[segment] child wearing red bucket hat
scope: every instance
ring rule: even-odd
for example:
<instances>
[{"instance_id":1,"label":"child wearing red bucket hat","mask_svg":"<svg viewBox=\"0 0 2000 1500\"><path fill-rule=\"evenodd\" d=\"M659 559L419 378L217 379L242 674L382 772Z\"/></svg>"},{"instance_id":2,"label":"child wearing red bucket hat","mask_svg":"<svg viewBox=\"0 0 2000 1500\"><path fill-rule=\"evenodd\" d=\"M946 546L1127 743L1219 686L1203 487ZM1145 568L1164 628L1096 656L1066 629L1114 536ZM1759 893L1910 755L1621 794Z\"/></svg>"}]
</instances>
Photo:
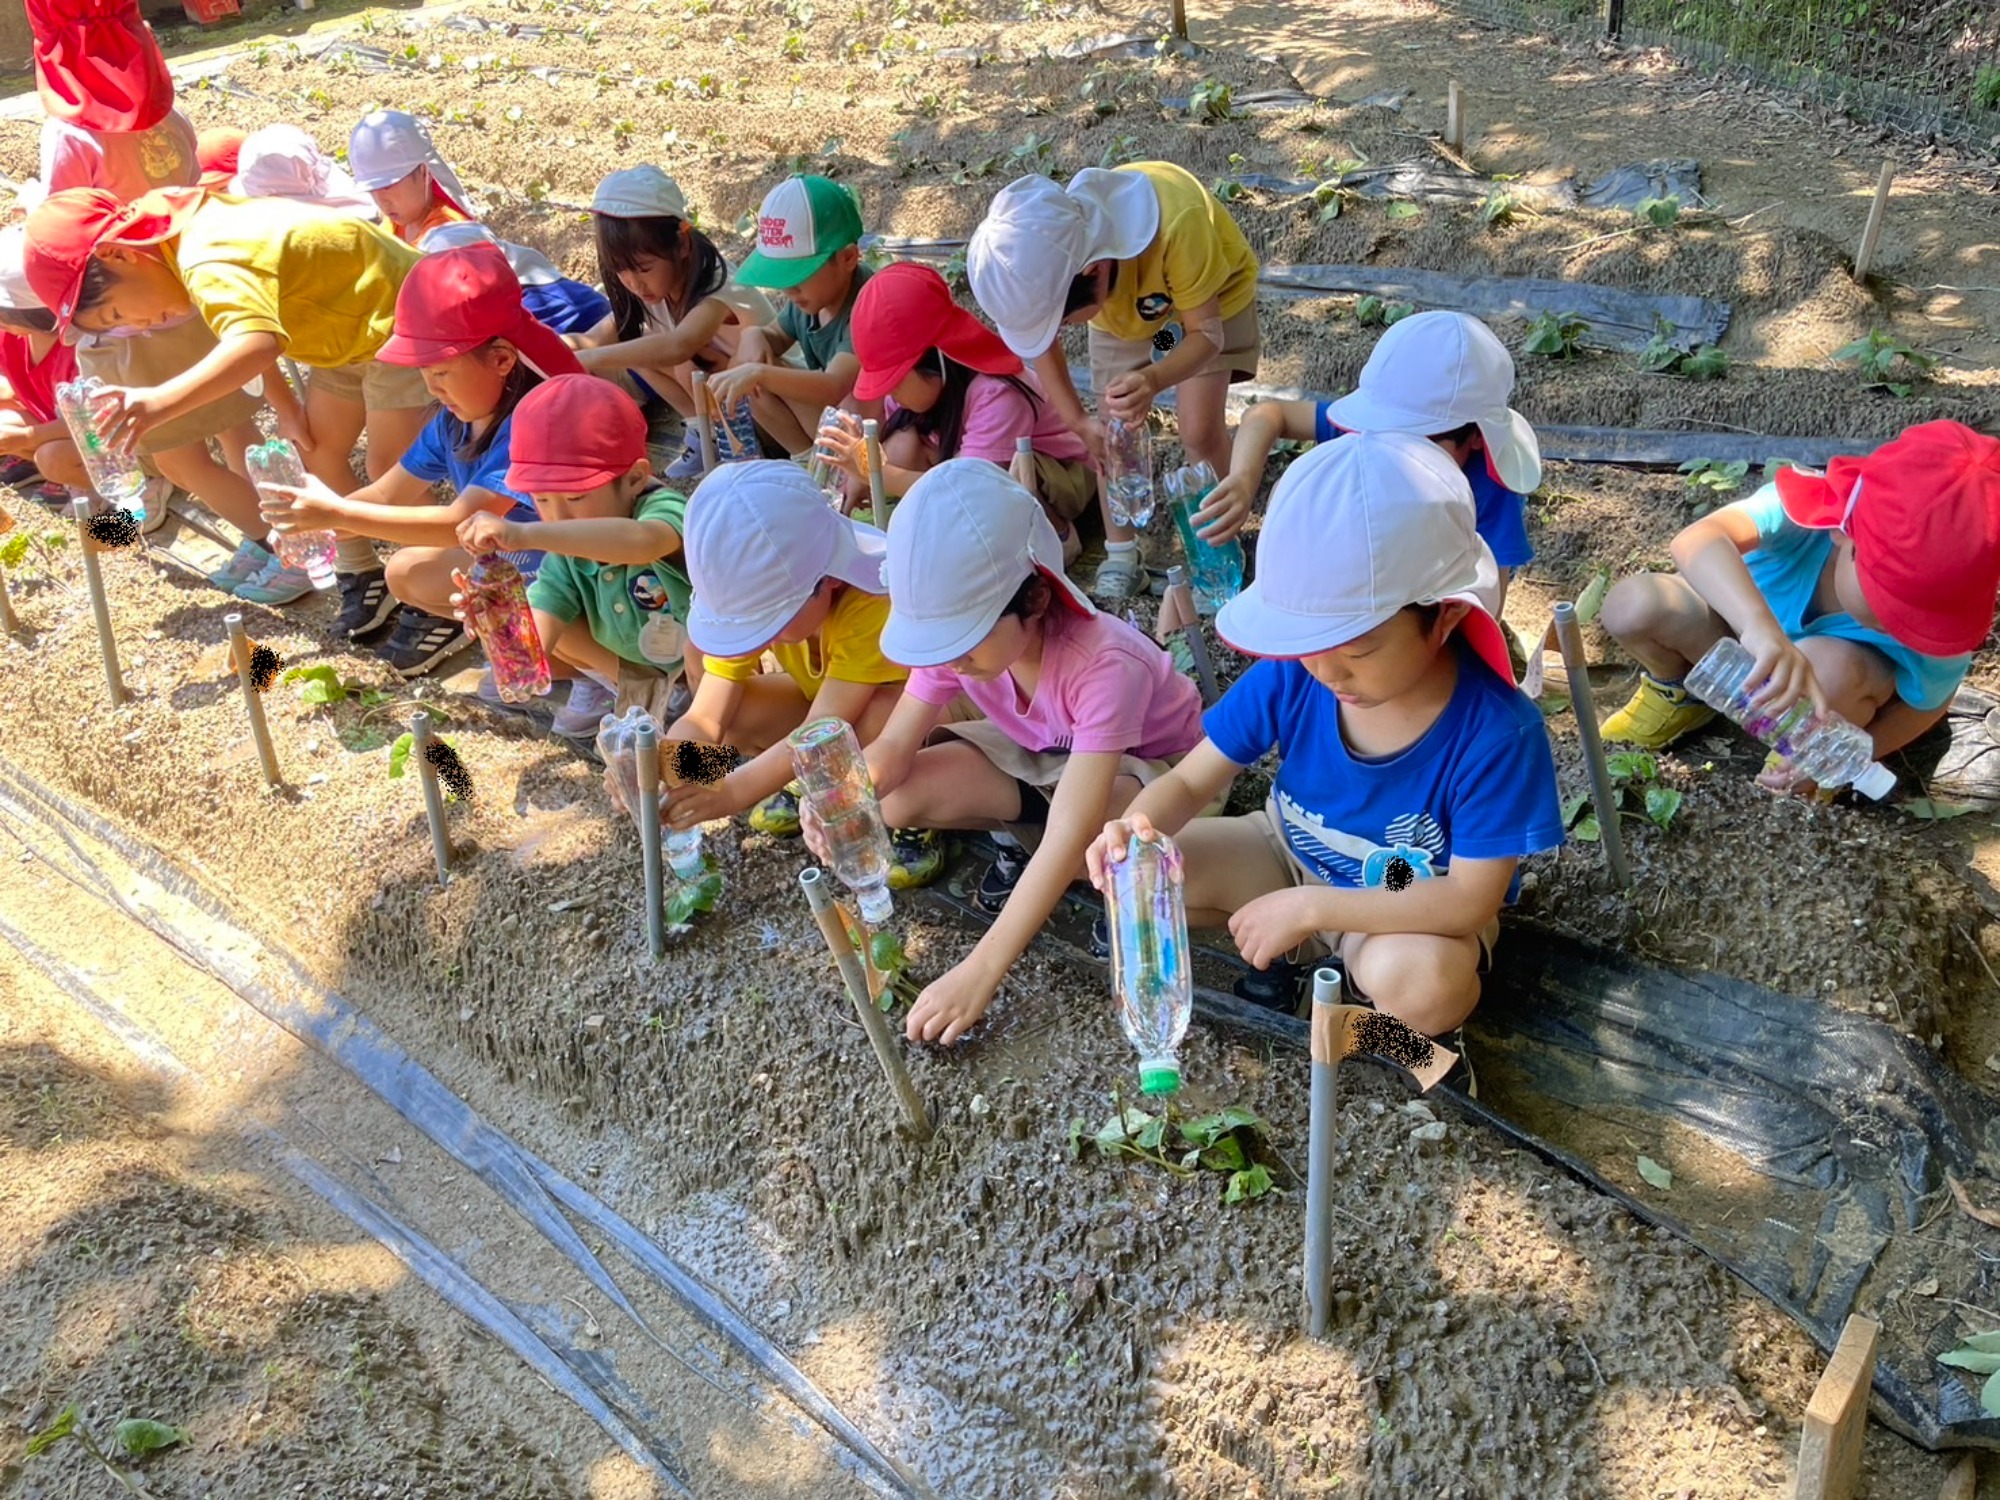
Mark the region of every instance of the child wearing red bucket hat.
<instances>
[{"instance_id":1,"label":"child wearing red bucket hat","mask_svg":"<svg viewBox=\"0 0 2000 1500\"><path fill-rule=\"evenodd\" d=\"M394 331L376 357L388 363L417 370L441 406L394 468L377 480L345 497L315 479L302 490L267 492L263 515L279 529L324 530L398 544L385 567L388 594L402 605L379 655L402 677L421 675L470 642L451 614L452 575L472 560L459 539L466 523L478 517L530 526L538 519L531 499L506 483L517 406L545 379L582 370L567 344L525 312L518 282L498 246L480 245L427 256L406 277L398 294ZM524 575L532 578L543 559L532 540L502 548ZM431 499L437 484L449 485L455 497L442 506ZM493 528L474 528L468 534L487 539Z\"/></svg>"},{"instance_id":2,"label":"child wearing red bucket hat","mask_svg":"<svg viewBox=\"0 0 2000 1500\"><path fill-rule=\"evenodd\" d=\"M1620 581L1606 597L1601 620L1642 669L1634 697L1602 725L1605 738L1662 748L1707 723L1714 714L1681 685L1687 671L1724 635L1736 636L1755 658L1760 707L1778 714L1803 698L1870 731L1878 759L1913 741L1941 719L1993 621L2000 584L2000 441L1951 421L1917 425L1865 456L1834 458L1824 474L1788 467L1750 497L1695 521L1673 540L1676 574L1640 574ZM1808 790L1775 760L1761 779L1774 789Z\"/></svg>"},{"instance_id":3,"label":"child wearing red bucket hat","mask_svg":"<svg viewBox=\"0 0 2000 1500\"><path fill-rule=\"evenodd\" d=\"M1097 496L1085 444L1066 426L1022 361L990 330L954 302L945 279L930 267L900 262L881 271L865 286L854 310L854 347L862 368L853 393L860 402L883 401L886 417L882 431L885 488L891 496L906 494L923 471L954 458L980 458L1008 469L1020 438L1030 438L1036 455L1037 494L1071 561L1079 548L1074 524ZM848 472L853 487L866 484L865 453L856 423L822 435L824 451Z\"/></svg>"},{"instance_id":4,"label":"child wearing red bucket hat","mask_svg":"<svg viewBox=\"0 0 2000 1500\"><path fill-rule=\"evenodd\" d=\"M1185 860L1187 910L1224 916L1241 954L1258 971L1237 984L1242 996L1289 1012L1307 971L1289 955L1339 955L1351 988L1420 1031L1438 1037L1460 1025L1477 1003L1503 905L1514 898L1518 860L1564 841L1553 757L1540 709L1514 687L1503 633L1478 600L1493 582L1493 556L1476 534L1469 488L1453 460L1423 437L1357 433L1303 454L1278 482L1258 541L1256 579L1217 614L1218 635L1257 661L1206 714L1204 743L1137 796L1123 819L1108 825L1088 856L1092 879L1103 885L1105 861L1121 858L1129 836L1155 830L1177 837ZM1266 808L1244 817L1195 818L1234 777L1275 748L1281 757ZM1368 537L1369 546L1328 547L1327 537Z\"/></svg>"}]
</instances>

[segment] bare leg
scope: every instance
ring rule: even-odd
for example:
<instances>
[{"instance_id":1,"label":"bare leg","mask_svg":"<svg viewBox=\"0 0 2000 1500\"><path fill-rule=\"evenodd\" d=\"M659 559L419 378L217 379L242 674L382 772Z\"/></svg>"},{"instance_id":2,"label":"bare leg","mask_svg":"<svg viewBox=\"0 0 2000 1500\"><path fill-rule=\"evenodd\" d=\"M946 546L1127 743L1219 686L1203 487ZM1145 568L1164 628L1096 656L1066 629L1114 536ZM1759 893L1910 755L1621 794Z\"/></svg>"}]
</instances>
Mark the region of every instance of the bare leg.
<instances>
[{"instance_id":1,"label":"bare leg","mask_svg":"<svg viewBox=\"0 0 2000 1500\"><path fill-rule=\"evenodd\" d=\"M1190 460L1207 462L1218 476L1228 474L1231 442L1226 413L1226 395L1230 381L1226 371L1191 376L1175 387L1177 413L1182 444Z\"/></svg>"},{"instance_id":2,"label":"bare leg","mask_svg":"<svg viewBox=\"0 0 2000 1500\"><path fill-rule=\"evenodd\" d=\"M261 517L256 491L242 475L212 456L206 444L198 442L148 455L164 476L242 533L247 538L262 543L271 529Z\"/></svg>"},{"instance_id":3,"label":"bare leg","mask_svg":"<svg viewBox=\"0 0 2000 1500\"><path fill-rule=\"evenodd\" d=\"M1723 636L1733 634L1727 623L1686 580L1675 574L1642 573L1620 580L1607 594L1600 617L1604 627L1640 666L1661 682L1676 682Z\"/></svg>"},{"instance_id":4,"label":"bare leg","mask_svg":"<svg viewBox=\"0 0 2000 1500\"><path fill-rule=\"evenodd\" d=\"M431 418L433 408L425 407L368 410L365 421L368 443L365 460L368 479L372 482L388 474L399 462Z\"/></svg>"},{"instance_id":5,"label":"bare leg","mask_svg":"<svg viewBox=\"0 0 2000 1500\"><path fill-rule=\"evenodd\" d=\"M1468 1017L1479 1001L1481 988L1479 970L1482 949L1479 938L1397 933L1393 934L1348 934L1342 945L1342 957L1353 986L1372 1001L1378 1010L1391 1014L1427 1036L1445 1036Z\"/></svg>"}]
</instances>

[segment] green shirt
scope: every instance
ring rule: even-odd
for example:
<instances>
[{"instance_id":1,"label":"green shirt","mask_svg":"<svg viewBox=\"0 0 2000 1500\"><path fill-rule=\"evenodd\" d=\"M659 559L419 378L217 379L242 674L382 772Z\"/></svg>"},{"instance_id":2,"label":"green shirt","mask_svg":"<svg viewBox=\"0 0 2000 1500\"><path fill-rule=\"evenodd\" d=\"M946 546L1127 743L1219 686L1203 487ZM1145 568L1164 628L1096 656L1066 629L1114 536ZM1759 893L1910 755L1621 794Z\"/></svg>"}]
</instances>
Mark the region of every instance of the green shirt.
<instances>
[{"instance_id":1,"label":"green shirt","mask_svg":"<svg viewBox=\"0 0 2000 1500\"><path fill-rule=\"evenodd\" d=\"M552 552L546 554L529 592L530 605L568 624L583 617L594 640L625 662L667 670L679 666L685 653L685 625L693 587L681 566L663 560L641 564L608 564ZM683 534L687 501L681 494L660 486L643 493L633 514L636 520L664 522Z\"/></svg>"},{"instance_id":2,"label":"green shirt","mask_svg":"<svg viewBox=\"0 0 2000 1500\"><path fill-rule=\"evenodd\" d=\"M852 352L851 316L862 287L873 273L868 267L857 265L848 298L832 319L822 325L818 315L806 315L788 298L779 311L778 325L781 332L792 339L804 358L808 370L824 372L838 355Z\"/></svg>"}]
</instances>

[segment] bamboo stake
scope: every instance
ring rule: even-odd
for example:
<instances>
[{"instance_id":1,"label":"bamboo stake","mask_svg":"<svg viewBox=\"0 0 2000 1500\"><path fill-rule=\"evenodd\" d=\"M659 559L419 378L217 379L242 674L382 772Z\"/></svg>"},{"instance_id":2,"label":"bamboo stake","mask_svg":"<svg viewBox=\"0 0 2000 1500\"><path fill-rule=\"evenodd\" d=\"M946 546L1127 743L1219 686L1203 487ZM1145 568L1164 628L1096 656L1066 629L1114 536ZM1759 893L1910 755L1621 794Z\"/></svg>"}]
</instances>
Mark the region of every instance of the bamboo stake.
<instances>
[{"instance_id":1,"label":"bamboo stake","mask_svg":"<svg viewBox=\"0 0 2000 1500\"><path fill-rule=\"evenodd\" d=\"M1448 83L1447 112L1444 141L1454 151L1462 154L1464 150L1464 128L1462 91L1460 81L1453 77Z\"/></svg>"},{"instance_id":2,"label":"bamboo stake","mask_svg":"<svg viewBox=\"0 0 2000 1500\"><path fill-rule=\"evenodd\" d=\"M933 1132L928 1110L910 1075L885 1018L875 1004L861 955L856 951L822 869L811 866L800 873L800 884L884 1073L898 1098L910 1128L920 1142L929 1140Z\"/></svg>"},{"instance_id":3,"label":"bamboo stake","mask_svg":"<svg viewBox=\"0 0 2000 1500\"><path fill-rule=\"evenodd\" d=\"M1170 610L1188 646L1198 688L1204 707L1213 706L1219 695L1218 684L1184 566L1168 569L1167 589L1160 608L1162 620L1168 619Z\"/></svg>"},{"instance_id":4,"label":"bamboo stake","mask_svg":"<svg viewBox=\"0 0 2000 1500\"><path fill-rule=\"evenodd\" d=\"M12 606L5 579L4 572L0 572L0 631L10 634L20 632L21 623Z\"/></svg>"},{"instance_id":5,"label":"bamboo stake","mask_svg":"<svg viewBox=\"0 0 2000 1500\"><path fill-rule=\"evenodd\" d=\"M697 369L692 376L693 398L695 413L691 420L695 422L704 477L718 466L718 456L707 385L707 373Z\"/></svg>"},{"instance_id":6,"label":"bamboo stake","mask_svg":"<svg viewBox=\"0 0 2000 1500\"><path fill-rule=\"evenodd\" d=\"M89 500L78 500L72 504L72 515L77 524L84 571L110 699L114 707L122 705L128 696L121 674L115 639L96 546L87 529Z\"/></svg>"},{"instance_id":7,"label":"bamboo stake","mask_svg":"<svg viewBox=\"0 0 2000 1500\"><path fill-rule=\"evenodd\" d=\"M1619 825L1618 794L1612 783L1591 699L1588 669L1574 603L1562 600L1554 605L1554 625L1567 675L1581 744L1589 776L1592 802L1600 829L1600 840L1615 887L1629 887L1631 875Z\"/></svg>"},{"instance_id":8,"label":"bamboo stake","mask_svg":"<svg viewBox=\"0 0 2000 1500\"><path fill-rule=\"evenodd\" d=\"M1189 33L1185 4L1185 0L1172 0L1172 35L1179 40L1189 40Z\"/></svg>"},{"instance_id":9,"label":"bamboo stake","mask_svg":"<svg viewBox=\"0 0 2000 1500\"><path fill-rule=\"evenodd\" d=\"M240 612L229 612L224 618L253 736L267 786L276 787L282 782L275 751L263 710L262 700L253 683L250 646L244 629Z\"/></svg>"},{"instance_id":10,"label":"bamboo stake","mask_svg":"<svg viewBox=\"0 0 2000 1500\"><path fill-rule=\"evenodd\" d=\"M660 778L657 729L648 717L641 721L634 734L634 752L637 763L639 794L638 822L642 848L647 932L652 955L656 958L663 956L665 944L663 855L659 807Z\"/></svg>"},{"instance_id":11,"label":"bamboo stake","mask_svg":"<svg viewBox=\"0 0 2000 1500\"><path fill-rule=\"evenodd\" d=\"M1895 174L1894 161L1885 160L1881 168L1877 184L1853 267L1853 280L1858 283L1863 282L1872 267L1885 217L1889 197Z\"/></svg>"},{"instance_id":12,"label":"bamboo stake","mask_svg":"<svg viewBox=\"0 0 2000 1500\"><path fill-rule=\"evenodd\" d=\"M442 794L436 769L426 753L432 741L431 714L421 710L414 713L411 721L412 753L418 763L419 778L423 793L439 883L443 887L449 885L449 847Z\"/></svg>"}]
</instances>

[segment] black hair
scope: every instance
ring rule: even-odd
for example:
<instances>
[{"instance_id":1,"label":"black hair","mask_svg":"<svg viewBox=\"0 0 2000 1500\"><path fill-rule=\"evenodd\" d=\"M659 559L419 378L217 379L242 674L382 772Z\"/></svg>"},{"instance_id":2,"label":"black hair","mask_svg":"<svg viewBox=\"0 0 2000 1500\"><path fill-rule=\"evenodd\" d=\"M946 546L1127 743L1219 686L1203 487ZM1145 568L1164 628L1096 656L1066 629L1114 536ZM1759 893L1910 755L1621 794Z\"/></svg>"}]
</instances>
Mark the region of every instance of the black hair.
<instances>
[{"instance_id":1,"label":"black hair","mask_svg":"<svg viewBox=\"0 0 2000 1500\"><path fill-rule=\"evenodd\" d=\"M1457 427L1445 432L1430 435L1430 441L1437 443L1456 443L1467 442L1480 434L1478 422L1466 422Z\"/></svg>"},{"instance_id":2,"label":"black hair","mask_svg":"<svg viewBox=\"0 0 2000 1500\"><path fill-rule=\"evenodd\" d=\"M936 402L927 411L919 412L900 407L883 425L880 436L885 440L899 432L910 429L927 442L934 443L941 461L955 456L963 436L966 403L971 383L979 374L967 366L943 357L935 347L926 350L911 371L943 380L943 387ZM1031 412L1039 414L1040 402L1032 388L1017 376L997 376L1021 394L1030 404Z\"/></svg>"},{"instance_id":3,"label":"black hair","mask_svg":"<svg viewBox=\"0 0 2000 1500\"><path fill-rule=\"evenodd\" d=\"M93 254L86 262L84 274L75 310L81 312L94 308L110 294L114 285L114 277L108 265Z\"/></svg>"},{"instance_id":4,"label":"black hair","mask_svg":"<svg viewBox=\"0 0 2000 1500\"><path fill-rule=\"evenodd\" d=\"M1054 588L1040 571L1036 569L1026 577L1003 608L1001 617L1014 616L1026 623L1046 615L1055 606Z\"/></svg>"},{"instance_id":5,"label":"black hair","mask_svg":"<svg viewBox=\"0 0 2000 1500\"><path fill-rule=\"evenodd\" d=\"M18 332L54 333L56 328L55 313L45 308L32 308L10 309L0 308L0 329Z\"/></svg>"},{"instance_id":6,"label":"black hair","mask_svg":"<svg viewBox=\"0 0 2000 1500\"><path fill-rule=\"evenodd\" d=\"M1108 288L1100 292L1098 278L1091 265L1087 265L1072 279L1065 297L1063 315L1066 319L1081 310L1099 305L1108 293ZM1116 263L1112 262L1111 283L1116 281Z\"/></svg>"},{"instance_id":7,"label":"black hair","mask_svg":"<svg viewBox=\"0 0 2000 1500\"><path fill-rule=\"evenodd\" d=\"M489 451L497 433L526 395L542 382L542 377L517 350L515 363L505 379L498 404L482 430L444 410L439 411L446 438L460 462L472 464ZM483 353L498 340L489 340L472 353Z\"/></svg>"},{"instance_id":8,"label":"black hair","mask_svg":"<svg viewBox=\"0 0 2000 1500\"><path fill-rule=\"evenodd\" d=\"M1405 605L1403 612L1414 614L1422 632L1427 635L1434 629L1441 614L1441 605L1437 603Z\"/></svg>"},{"instance_id":9,"label":"black hair","mask_svg":"<svg viewBox=\"0 0 2000 1500\"><path fill-rule=\"evenodd\" d=\"M617 273L634 270L641 259L654 258L672 261L680 267L682 286L679 298L668 303L668 310L678 323L698 304L721 290L728 280L728 266L711 240L687 221L669 216L626 218L593 214L599 276L613 312L618 341L634 340L644 331L645 305L622 285Z\"/></svg>"}]
</instances>

